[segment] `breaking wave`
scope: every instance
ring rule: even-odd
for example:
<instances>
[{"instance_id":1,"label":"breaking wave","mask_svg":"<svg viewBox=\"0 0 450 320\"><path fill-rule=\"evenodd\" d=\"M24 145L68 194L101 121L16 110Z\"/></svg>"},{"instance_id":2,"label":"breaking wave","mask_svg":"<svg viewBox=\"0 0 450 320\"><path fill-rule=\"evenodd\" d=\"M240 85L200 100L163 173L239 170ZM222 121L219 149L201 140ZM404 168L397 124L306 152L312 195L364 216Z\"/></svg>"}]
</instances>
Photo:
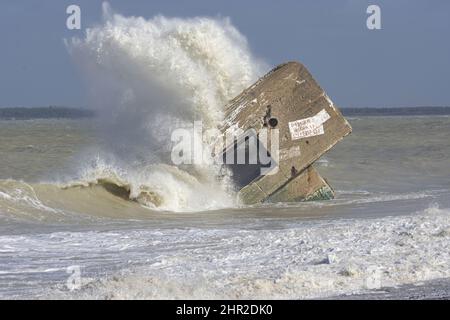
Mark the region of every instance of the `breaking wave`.
<instances>
[{"instance_id":1,"label":"breaking wave","mask_svg":"<svg viewBox=\"0 0 450 320\"><path fill-rule=\"evenodd\" d=\"M80 182L87 184L98 183L109 186L122 194L156 209L179 211L199 210L232 206L235 201L228 180L217 181L216 176L219 169L212 166L198 165L182 168L172 167L170 159L171 133L175 128L192 126L193 121L201 120L204 126L217 127L222 119L222 107L257 79L266 69L265 65L252 56L246 40L227 18L196 18L184 19L159 16L149 19L138 17L126 17L112 12L108 4L103 3L103 23L86 30L85 38L75 38L65 41L71 55L83 72L88 86L91 105L99 113L98 135L105 143L104 147L80 160L84 163L95 162L98 166L82 168Z\"/></svg>"},{"instance_id":2,"label":"breaking wave","mask_svg":"<svg viewBox=\"0 0 450 320\"><path fill-rule=\"evenodd\" d=\"M92 188L101 187L115 196L128 200L134 201L151 209L169 211L193 211L210 210L235 205L235 196L223 185L212 180L208 177L200 174L195 175L182 170L176 167L165 164L151 164L126 170L121 167L109 164L98 158L91 167L87 167L80 174L80 179L60 184L64 190L79 188Z\"/></svg>"}]
</instances>

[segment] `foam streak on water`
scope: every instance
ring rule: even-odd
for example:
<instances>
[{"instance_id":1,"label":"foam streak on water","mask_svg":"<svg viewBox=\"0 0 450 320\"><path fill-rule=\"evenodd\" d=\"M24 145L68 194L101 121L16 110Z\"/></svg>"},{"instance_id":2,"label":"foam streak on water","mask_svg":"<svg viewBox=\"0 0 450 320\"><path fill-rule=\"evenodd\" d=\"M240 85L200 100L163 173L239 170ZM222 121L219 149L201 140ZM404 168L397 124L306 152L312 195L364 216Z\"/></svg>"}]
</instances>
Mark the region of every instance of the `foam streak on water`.
<instances>
[{"instance_id":1,"label":"foam streak on water","mask_svg":"<svg viewBox=\"0 0 450 320\"><path fill-rule=\"evenodd\" d=\"M440 209L434 204L427 209L412 216L389 217L373 219L354 219L284 222L280 228L266 227L258 221L246 224L246 230L239 227L201 228L197 227L164 229L140 228L82 232L53 232L49 234L27 236L15 235L0 237L1 260L3 268L0 282L14 281L30 287L26 292L32 296L75 298L185 298L217 298L221 299L232 298L308 298L360 292L385 286L394 286L450 276L448 244L450 237L449 211ZM68 264L81 266L83 271L83 285L79 291L68 292L65 282L68 276L65 271ZM3 286L0 295L4 297L15 292ZM30 280L39 281L42 285L32 286ZM26 293L16 287L19 297ZM31 259L37 253L40 259Z\"/></svg>"}]
</instances>

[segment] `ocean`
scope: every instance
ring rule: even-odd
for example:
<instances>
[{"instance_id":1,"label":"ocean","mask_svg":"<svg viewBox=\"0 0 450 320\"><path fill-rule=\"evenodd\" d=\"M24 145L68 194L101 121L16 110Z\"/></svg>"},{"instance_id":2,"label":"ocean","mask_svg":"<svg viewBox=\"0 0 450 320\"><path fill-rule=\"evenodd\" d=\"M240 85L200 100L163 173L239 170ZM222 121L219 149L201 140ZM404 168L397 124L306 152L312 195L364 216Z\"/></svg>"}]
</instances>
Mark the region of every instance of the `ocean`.
<instances>
[{"instance_id":1,"label":"ocean","mask_svg":"<svg viewBox=\"0 0 450 320\"><path fill-rule=\"evenodd\" d=\"M450 170L449 154L450 116L398 117L350 117L354 132L317 162L318 168L336 190L336 200L301 203L284 203L243 206L231 201L204 203L202 196L183 194L199 202L194 205L175 193L186 193L185 186L176 187L167 194L156 186L169 182L160 180L148 181L147 188L154 186L164 200L160 208L123 198L114 188L140 181L127 180L94 157L93 163L84 163L87 154L98 152L101 139L97 133L97 119L0 121L0 298L124 299L129 298L248 298L316 298L367 292L380 287L397 286L450 277Z\"/></svg>"},{"instance_id":2,"label":"ocean","mask_svg":"<svg viewBox=\"0 0 450 320\"><path fill-rule=\"evenodd\" d=\"M162 299L190 298L195 299L319 298L364 293L381 288L413 284L450 277L450 161L450 120L449 116L349 117L354 131L315 164L336 190L336 199L328 201L266 204L243 206L238 200L232 182L220 177L217 165L202 164L174 166L170 158L172 147L171 133L177 128L190 126L199 119L207 128L217 128L223 120L223 107L271 68L252 53L244 36L225 18L167 18L160 15L150 19L114 14L105 3L103 21L85 31L84 36L65 40L66 47L85 84L89 108L97 117L76 119L0 120L0 298L69 299Z\"/></svg>"}]
</instances>

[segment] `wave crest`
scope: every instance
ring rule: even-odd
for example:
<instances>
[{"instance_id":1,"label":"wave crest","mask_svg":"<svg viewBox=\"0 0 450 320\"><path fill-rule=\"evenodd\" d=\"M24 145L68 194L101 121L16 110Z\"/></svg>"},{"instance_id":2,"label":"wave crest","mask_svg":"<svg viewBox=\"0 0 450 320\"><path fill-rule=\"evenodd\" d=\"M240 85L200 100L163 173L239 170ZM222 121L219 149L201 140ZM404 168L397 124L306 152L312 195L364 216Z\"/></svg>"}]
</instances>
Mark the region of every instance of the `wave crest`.
<instances>
[{"instance_id":1,"label":"wave crest","mask_svg":"<svg viewBox=\"0 0 450 320\"><path fill-rule=\"evenodd\" d=\"M163 164L153 164L125 170L120 166L116 167L102 161L99 157L91 167L85 168L79 179L63 184L64 189L80 187L92 187L101 186L109 192L126 200L135 201L150 208L158 210L182 212L208 210L236 206L236 200L233 194L228 190L227 186L217 181L211 181L209 177L198 173L194 175L186 172L176 167Z\"/></svg>"},{"instance_id":2,"label":"wave crest","mask_svg":"<svg viewBox=\"0 0 450 320\"><path fill-rule=\"evenodd\" d=\"M89 88L92 106L100 116L99 135L106 145L102 152L123 166L113 169L117 172L126 171L126 179L119 174L113 174L105 180L101 177L93 180L104 185L119 187L121 194L129 192L131 198L145 204L175 211L211 209L211 206L229 203L229 196L223 183L218 183L215 178L218 168L196 165L191 168L175 169L170 163L171 133L175 128L192 124L194 120L202 120L205 127L217 127L223 118L223 108L229 100L233 98L257 79L267 67L252 56L245 38L231 23L228 18L209 18L201 17L185 19L157 16L150 19L139 17L126 17L113 13L106 3L103 9L103 23L87 30L84 38L75 38L66 42L69 52L84 72ZM120 175L121 181L115 181Z\"/></svg>"}]
</instances>

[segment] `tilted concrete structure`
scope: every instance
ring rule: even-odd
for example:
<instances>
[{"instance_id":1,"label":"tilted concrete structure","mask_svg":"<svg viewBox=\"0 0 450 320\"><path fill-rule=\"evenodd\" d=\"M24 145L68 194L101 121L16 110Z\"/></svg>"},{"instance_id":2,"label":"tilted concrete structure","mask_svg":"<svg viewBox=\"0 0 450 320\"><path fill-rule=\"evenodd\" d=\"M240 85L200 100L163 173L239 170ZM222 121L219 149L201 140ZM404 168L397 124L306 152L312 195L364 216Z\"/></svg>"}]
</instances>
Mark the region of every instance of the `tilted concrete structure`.
<instances>
[{"instance_id":1,"label":"tilted concrete structure","mask_svg":"<svg viewBox=\"0 0 450 320\"><path fill-rule=\"evenodd\" d=\"M262 129L270 130L279 129L279 144L278 163L278 168L270 174L261 175L249 165L230 165L242 202L252 204L266 201L283 202L325 199L334 198L334 193L332 189L313 167L313 163L338 142L351 132L351 127L337 108L303 65L296 62L289 62L275 68L230 102L225 108L225 120L221 129L223 133L238 127L245 131L253 128L258 136ZM268 133L267 151L272 143ZM233 146L229 145L226 149L230 150Z\"/></svg>"}]
</instances>

